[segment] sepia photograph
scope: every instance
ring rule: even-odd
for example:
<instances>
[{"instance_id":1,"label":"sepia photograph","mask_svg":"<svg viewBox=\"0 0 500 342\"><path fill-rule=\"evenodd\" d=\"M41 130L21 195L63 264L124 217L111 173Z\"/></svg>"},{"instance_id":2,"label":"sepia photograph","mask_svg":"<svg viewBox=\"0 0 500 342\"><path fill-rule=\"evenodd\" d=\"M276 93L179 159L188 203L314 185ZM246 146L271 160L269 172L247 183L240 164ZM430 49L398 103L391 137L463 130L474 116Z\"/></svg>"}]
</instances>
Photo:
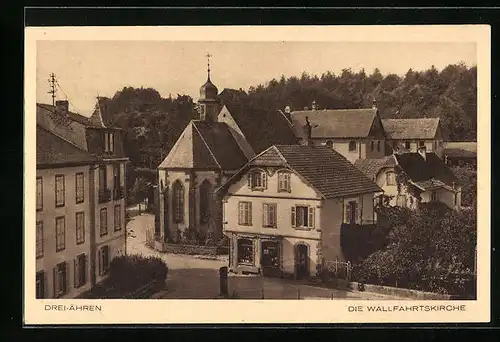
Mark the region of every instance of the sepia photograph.
<instances>
[{"instance_id":1,"label":"sepia photograph","mask_svg":"<svg viewBox=\"0 0 500 342\"><path fill-rule=\"evenodd\" d=\"M26 101L26 158L31 158L27 197L25 255L25 300L40 306L30 308L32 318L91 315L94 323L117 303L128 322L142 315L141 307L172 308L187 299L192 315L202 315L196 301L230 307L237 322L252 302L265 311L265 303L305 303L320 305L327 321L332 319L328 311L337 310L355 323L357 313L403 315L409 320L439 320L439 316L475 317L470 305L479 299L478 276L483 275L484 304L489 301L489 254L478 256L489 249L489 137L489 94L479 96L478 70L489 71L489 29L456 25L455 36L435 28L434 39L410 32L432 28L407 26L394 38L375 39L374 28L333 27L309 40L285 28L267 39L250 27L235 31L231 40L220 38L235 29L226 27L208 28L222 34L203 34L194 27L192 35L164 28L145 38L144 31L92 30L73 39L71 29L35 28L29 44L33 48L26 76L30 92ZM479 194L478 178L487 186ZM335 40L325 32L339 32ZM237 32L254 33L247 38Z\"/></svg>"}]
</instances>

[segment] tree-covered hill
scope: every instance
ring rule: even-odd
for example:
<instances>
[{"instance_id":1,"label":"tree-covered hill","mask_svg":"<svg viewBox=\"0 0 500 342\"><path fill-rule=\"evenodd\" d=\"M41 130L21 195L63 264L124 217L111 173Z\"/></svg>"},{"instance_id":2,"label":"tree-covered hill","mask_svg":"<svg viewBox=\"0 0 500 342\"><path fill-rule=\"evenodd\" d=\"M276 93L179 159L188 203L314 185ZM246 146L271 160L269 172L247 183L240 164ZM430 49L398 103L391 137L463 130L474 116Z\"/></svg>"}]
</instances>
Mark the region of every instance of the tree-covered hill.
<instances>
[{"instance_id":1,"label":"tree-covered hill","mask_svg":"<svg viewBox=\"0 0 500 342\"><path fill-rule=\"evenodd\" d=\"M393 74L383 76L377 68L369 75L363 70L354 73L351 69L344 69L338 76L328 71L319 76L304 73L299 77L273 79L263 85L258 85L250 88L247 93L240 91L223 92L220 100L250 108L241 112L248 117L246 124L256 126L250 131L259 132L272 138L286 131L276 126L287 122L276 120L276 110L283 109L288 105L295 111L310 106L314 100L320 109L357 108L370 107L375 99L382 118L399 118L440 117L446 138L452 141L476 141L477 68L459 64L448 66L439 72L434 66L424 71L409 70L403 77ZM191 119L197 118L196 103L192 98L186 95L164 98L155 89L126 87L119 91L108 101L107 110L114 123L126 130L125 149L133 165L150 168L155 168L168 153L179 136Z\"/></svg>"}]
</instances>

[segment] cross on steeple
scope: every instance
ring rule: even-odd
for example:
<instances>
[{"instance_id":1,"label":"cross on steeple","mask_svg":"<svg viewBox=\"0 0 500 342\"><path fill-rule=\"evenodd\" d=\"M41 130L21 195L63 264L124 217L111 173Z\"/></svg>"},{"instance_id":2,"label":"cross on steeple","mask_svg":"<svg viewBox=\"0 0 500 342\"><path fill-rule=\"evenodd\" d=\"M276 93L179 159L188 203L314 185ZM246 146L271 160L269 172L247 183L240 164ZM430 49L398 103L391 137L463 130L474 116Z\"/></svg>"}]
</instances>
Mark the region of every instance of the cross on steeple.
<instances>
[{"instance_id":1,"label":"cross on steeple","mask_svg":"<svg viewBox=\"0 0 500 342\"><path fill-rule=\"evenodd\" d=\"M208 76L208 80L210 80L210 57L211 57L213 56L209 53L208 53L204 56L207 57L207 63L208 69L207 67Z\"/></svg>"}]
</instances>

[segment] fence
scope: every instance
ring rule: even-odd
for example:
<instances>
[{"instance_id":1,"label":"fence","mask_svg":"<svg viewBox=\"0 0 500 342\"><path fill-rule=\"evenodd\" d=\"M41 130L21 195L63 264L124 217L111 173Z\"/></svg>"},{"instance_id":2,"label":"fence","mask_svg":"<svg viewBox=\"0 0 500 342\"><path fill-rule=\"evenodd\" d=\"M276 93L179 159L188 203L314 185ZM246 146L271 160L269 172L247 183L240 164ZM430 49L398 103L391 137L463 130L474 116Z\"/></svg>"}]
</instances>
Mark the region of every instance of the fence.
<instances>
[{"instance_id":1,"label":"fence","mask_svg":"<svg viewBox=\"0 0 500 342\"><path fill-rule=\"evenodd\" d=\"M350 261L345 262L337 260L333 261L325 261L324 265L324 269L327 273L330 276L334 278L344 279L348 281L352 280L351 279L353 266L352 265Z\"/></svg>"}]
</instances>

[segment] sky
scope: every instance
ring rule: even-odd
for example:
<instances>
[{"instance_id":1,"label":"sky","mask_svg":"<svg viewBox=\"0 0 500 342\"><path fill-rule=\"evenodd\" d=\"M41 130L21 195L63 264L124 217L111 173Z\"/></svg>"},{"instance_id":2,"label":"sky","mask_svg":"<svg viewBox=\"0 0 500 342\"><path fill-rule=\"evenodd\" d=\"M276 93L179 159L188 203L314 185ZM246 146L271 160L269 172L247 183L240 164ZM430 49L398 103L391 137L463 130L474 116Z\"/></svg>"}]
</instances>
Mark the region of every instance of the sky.
<instances>
[{"instance_id":1,"label":"sky","mask_svg":"<svg viewBox=\"0 0 500 342\"><path fill-rule=\"evenodd\" d=\"M111 97L125 86L154 88L164 97L186 94L197 100L200 86L207 80L207 53L211 54L211 79L221 92L225 88L245 89L264 83L274 78L299 76L304 72L319 76L328 71L339 73L345 68L350 68L355 72L363 68L368 75L377 67L384 75L391 73L404 75L408 69L424 70L434 65L439 71L448 65L463 62L468 66L477 65L476 43L372 42L204 42L120 41L37 41L37 102L52 103L48 80L51 73L55 73L59 86L56 99L69 99L70 110L89 116L94 108L97 95Z\"/></svg>"}]
</instances>

